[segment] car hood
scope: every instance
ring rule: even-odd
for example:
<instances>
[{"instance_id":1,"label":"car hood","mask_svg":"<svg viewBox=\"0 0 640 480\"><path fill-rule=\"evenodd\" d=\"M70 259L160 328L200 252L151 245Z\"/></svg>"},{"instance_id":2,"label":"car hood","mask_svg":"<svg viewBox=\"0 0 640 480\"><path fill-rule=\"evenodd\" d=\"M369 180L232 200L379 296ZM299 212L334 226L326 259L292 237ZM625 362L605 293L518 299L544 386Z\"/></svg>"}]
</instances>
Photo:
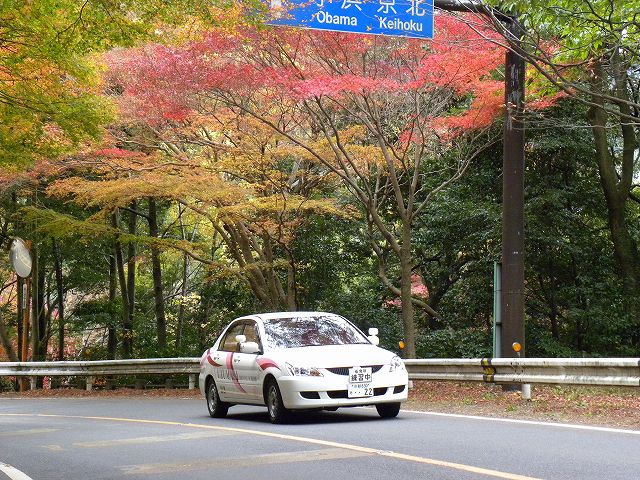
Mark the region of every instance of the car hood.
<instances>
[{"instance_id":1,"label":"car hood","mask_svg":"<svg viewBox=\"0 0 640 480\"><path fill-rule=\"evenodd\" d=\"M304 347L274 350L265 354L265 356L271 356L282 362L287 362L295 366L301 366L321 368L329 368L359 366L380 365L388 364L396 354L373 345L356 344L354 345L337 345Z\"/></svg>"}]
</instances>

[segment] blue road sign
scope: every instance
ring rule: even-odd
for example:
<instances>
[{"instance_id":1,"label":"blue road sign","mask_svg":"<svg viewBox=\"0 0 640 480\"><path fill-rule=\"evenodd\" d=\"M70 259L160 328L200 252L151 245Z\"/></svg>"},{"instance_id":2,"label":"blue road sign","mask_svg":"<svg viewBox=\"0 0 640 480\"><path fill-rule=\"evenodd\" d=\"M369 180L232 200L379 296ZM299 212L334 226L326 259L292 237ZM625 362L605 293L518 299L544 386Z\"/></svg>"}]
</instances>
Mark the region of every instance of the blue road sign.
<instances>
[{"instance_id":1,"label":"blue road sign","mask_svg":"<svg viewBox=\"0 0 640 480\"><path fill-rule=\"evenodd\" d=\"M434 0L265 0L270 2L270 13L267 24L356 33L423 38L433 38L433 24Z\"/></svg>"}]
</instances>

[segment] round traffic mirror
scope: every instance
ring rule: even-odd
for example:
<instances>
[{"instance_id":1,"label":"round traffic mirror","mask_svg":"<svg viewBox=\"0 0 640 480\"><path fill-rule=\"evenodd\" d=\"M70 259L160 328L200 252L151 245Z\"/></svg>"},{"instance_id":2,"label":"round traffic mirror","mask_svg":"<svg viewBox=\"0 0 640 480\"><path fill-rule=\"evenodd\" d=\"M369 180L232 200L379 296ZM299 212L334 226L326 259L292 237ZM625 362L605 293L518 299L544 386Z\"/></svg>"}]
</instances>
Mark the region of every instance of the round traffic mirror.
<instances>
[{"instance_id":1,"label":"round traffic mirror","mask_svg":"<svg viewBox=\"0 0 640 480\"><path fill-rule=\"evenodd\" d=\"M31 274L32 266L32 259L28 248L25 242L21 238L16 238L12 243L9 256L10 262L14 270L19 277L26 278Z\"/></svg>"}]
</instances>

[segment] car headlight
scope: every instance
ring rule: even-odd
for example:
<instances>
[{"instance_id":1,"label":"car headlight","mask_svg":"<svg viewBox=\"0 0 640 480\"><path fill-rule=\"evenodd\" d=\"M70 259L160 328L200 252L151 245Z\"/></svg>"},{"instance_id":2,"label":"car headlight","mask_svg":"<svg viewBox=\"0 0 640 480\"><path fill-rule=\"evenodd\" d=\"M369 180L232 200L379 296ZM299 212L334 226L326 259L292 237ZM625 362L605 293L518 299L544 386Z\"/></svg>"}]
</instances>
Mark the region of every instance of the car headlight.
<instances>
[{"instance_id":1,"label":"car headlight","mask_svg":"<svg viewBox=\"0 0 640 480\"><path fill-rule=\"evenodd\" d=\"M289 372L292 376L306 376L321 377L324 375L317 368L311 367L304 367L296 366L286 363L287 368Z\"/></svg>"},{"instance_id":2,"label":"car headlight","mask_svg":"<svg viewBox=\"0 0 640 480\"><path fill-rule=\"evenodd\" d=\"M390 363L390 367L389 372L401 371L405 371L405 367L404 363L400 357L396 356L395 356L391 359Z\"/></svg>"}]
</instances>

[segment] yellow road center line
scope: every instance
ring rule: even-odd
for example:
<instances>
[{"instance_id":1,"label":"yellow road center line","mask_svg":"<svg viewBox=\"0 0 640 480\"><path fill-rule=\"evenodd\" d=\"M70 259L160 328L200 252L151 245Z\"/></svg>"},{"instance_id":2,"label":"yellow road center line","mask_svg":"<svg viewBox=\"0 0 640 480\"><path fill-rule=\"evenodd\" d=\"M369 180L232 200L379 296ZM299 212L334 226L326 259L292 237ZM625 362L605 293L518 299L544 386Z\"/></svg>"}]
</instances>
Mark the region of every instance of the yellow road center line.
<instances>
[{"instance_id":1,"label":"yellow road center line","mask_svg":"<svg viewBox=\"0 0 640 480\"><path fill-rule=\"evenodd\" d=\"M184 462L163 463L134 465L121 467L124 473L128 475L142 474L147 475L169 473L177 471L183 472L186 470L205 469L253 468L259 465L265 465L286 464L300 462L310 462L326 460L344 459L370 455L363 453L337 448L325 449L320 450L270 453L250 456L236 457L211 458L203 460Z\"/></svg>"},{"instance_id":2,"label":"yellow road center line","mask_svg":"<svg viewBox=\"0 0 640 480\"><path fill-rule=\"evenodd\" d=\"M214 431L210 432L195 432L171 435L163 435L109 440L86 442L81 442L73 443L73 446L84 448L98 448L115 446L132 445L168 442L201 439L236 434L233 432L218 432Z\"/></svg>"},{"instance_id":3,"label":"yellow road center line","mask_svg":"<svg viewBox=\"0 0 640 480\"><path fill-rule=\"evenodd\" d=\"M0 413L0 417L5 416L26 416L50 418L63 418L148 424L176 426L191 428L209 429L214 430L247 434L317 445L334 448L338 448L367 454L378 455L399 460L431 465L508 480L541 480L537 478L457 463L389 451L385 451L367 447L324 440L270 432L232 427L177 422L169 421L136 419L113 417L85 416L46 414L6 414Z\"/></svg>"},{"instance_id":4,"label":"yellow road center line","mask_svg":"<svg viewBox=\"0 0 640 480\"><path fill-rule=\"evenodd\" d=\"M41 447L51 451L63 451L63 450L62 446L54 444L50 444L52 445L44 445Z\"/></svg>"},{"instance_id":5,"label":"yellow road center line","mask_svg":"<svg viewBox=\"0 0 640 480\"><path fill-rule=\"evenodd\" d=\"M37 429L30 429L11 431L0 432L0 437L14 436L33 435L38 434L49 433L59 431L59 429L45 428L41 428Z\"/></svg>"}]
</instances>

